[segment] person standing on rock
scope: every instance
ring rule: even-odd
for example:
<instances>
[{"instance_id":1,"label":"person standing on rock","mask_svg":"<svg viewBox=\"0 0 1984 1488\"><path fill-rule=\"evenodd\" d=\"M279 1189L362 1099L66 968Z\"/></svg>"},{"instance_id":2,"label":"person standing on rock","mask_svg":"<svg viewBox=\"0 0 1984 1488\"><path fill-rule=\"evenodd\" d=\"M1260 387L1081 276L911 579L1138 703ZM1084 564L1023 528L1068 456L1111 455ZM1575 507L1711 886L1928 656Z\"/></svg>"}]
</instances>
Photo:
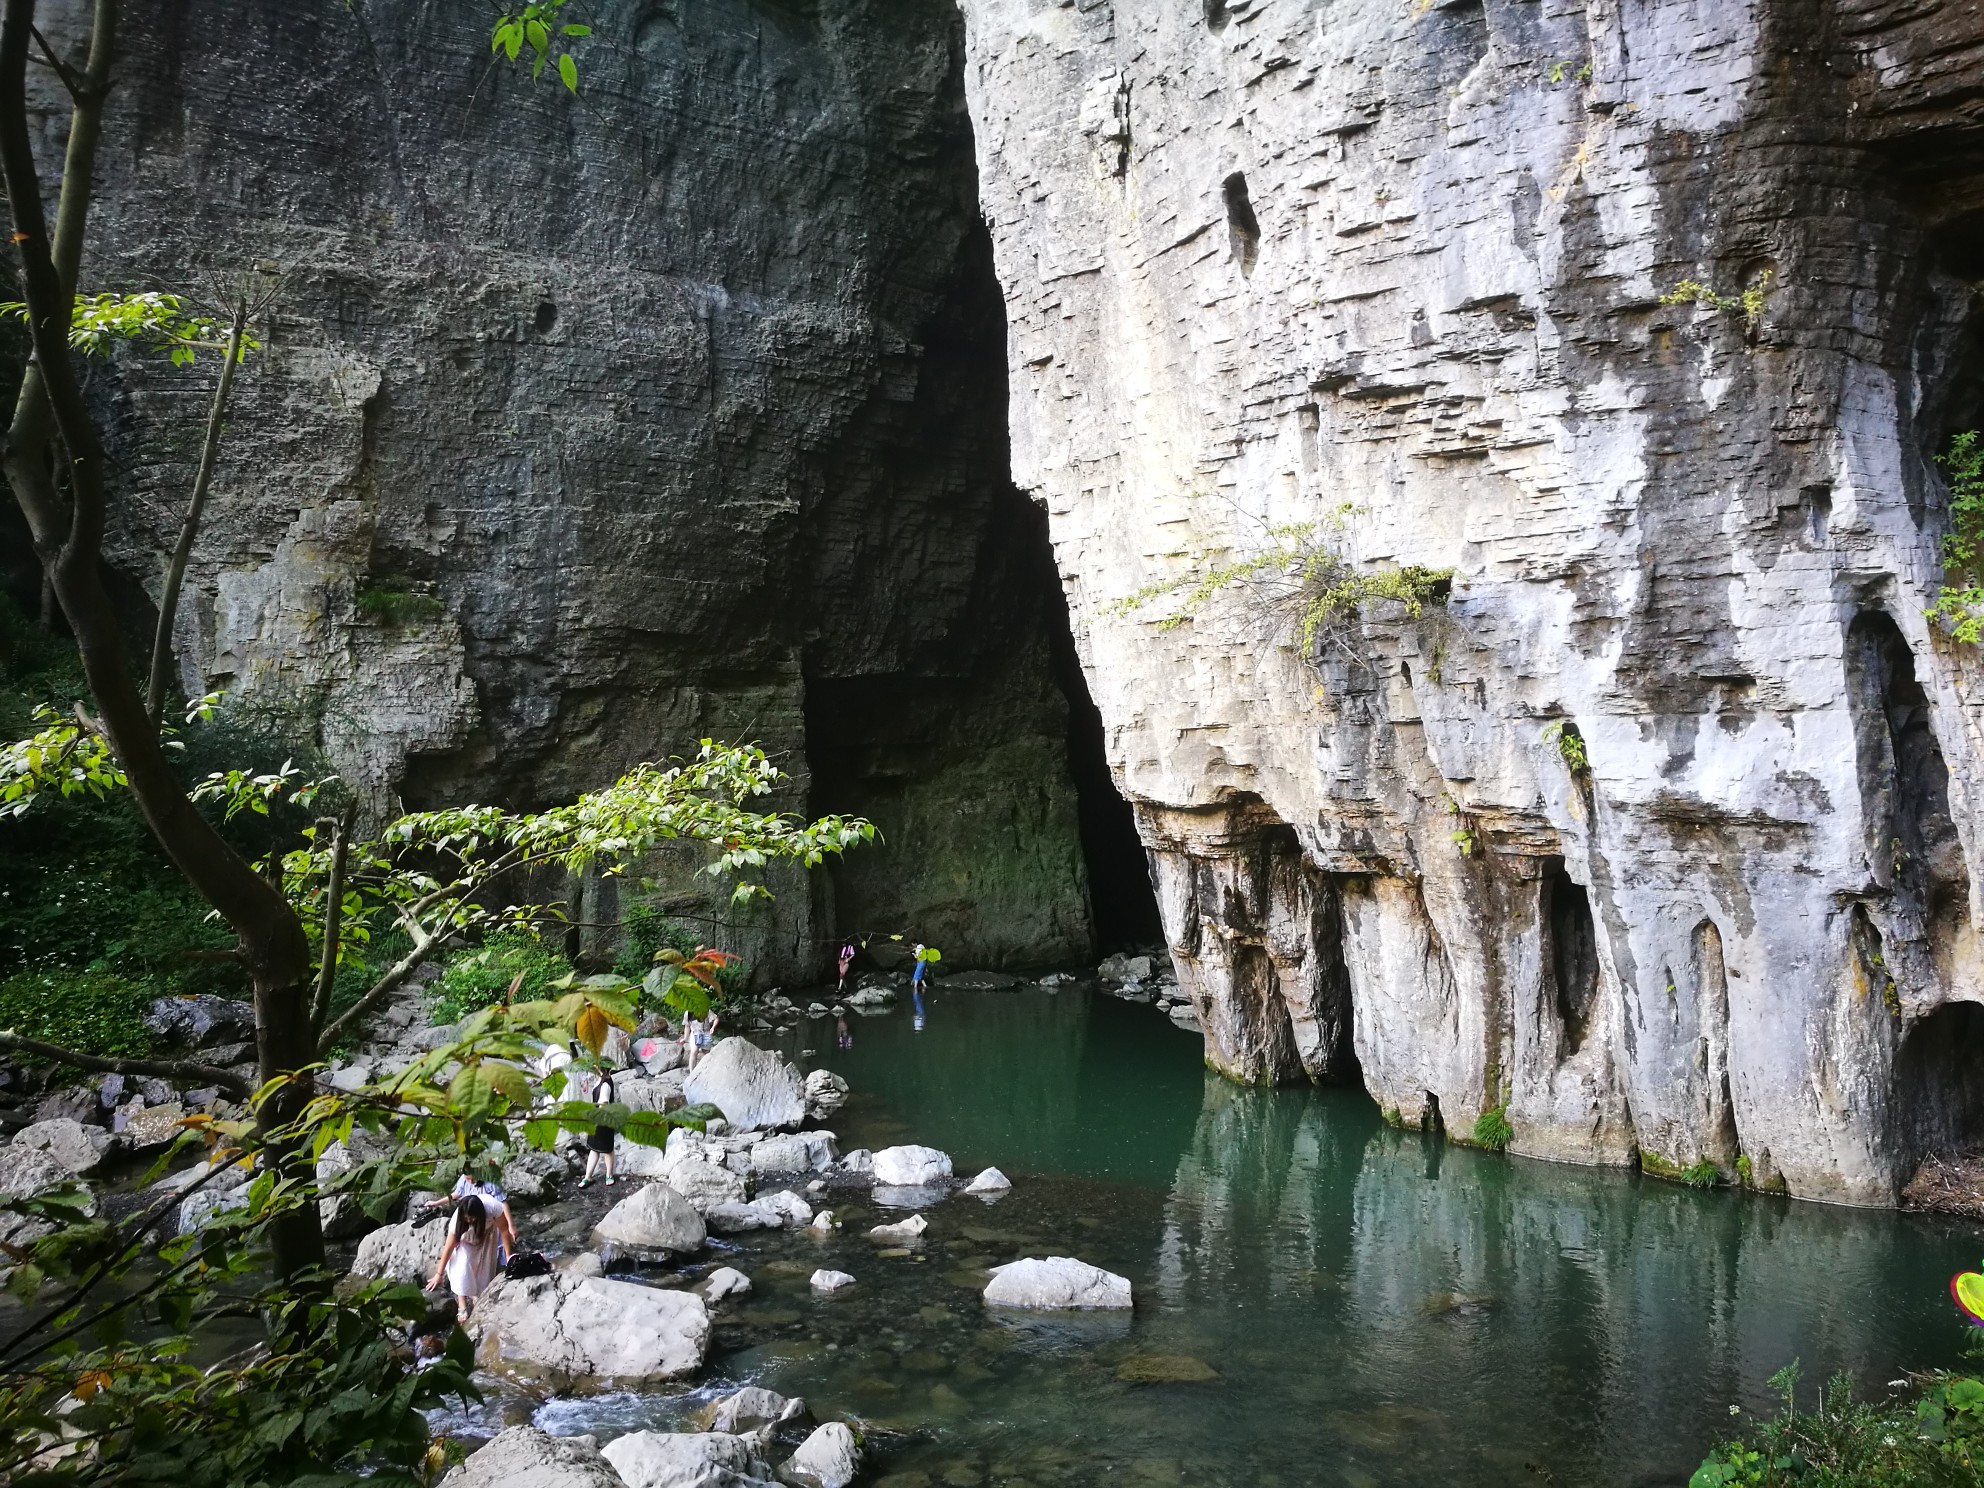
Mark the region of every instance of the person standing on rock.
<instances>
[{"instance_id":1,"label":"person standing on rock","mask_svg":"<svg viewBox=\"0 0 1984 1488\"><path fill-rule=\"evenodd\" d=\"M605 1184L611 1186L615 1183L614 1162L616 1133L612 1127L602 1124L595 1127L587 1142L588 1153L585 1170L580 1187L588 1186L593 1180L596 1167L603 1167ZM593 1088L592 1099L596 1107L612 1103L616 1097L612 1068L603 1068Z\"/></svg>"},{"instance_id":2,"label":"person standing on rock","mask_svg":"<svg viewBox=\"0 0 1984 1488\"><path fill-rule=\"evenodd\" d=\"M685 1016L682 1036L686 1071L693 1071L700 1060L712 1046L715 1033L720 1021L719 1015L712 1009L702 1016Z\"/></svg>"},{"instance_id":3,"label":"person standing on rock","mask_svg":"<svg viewBox=\"0 0 1984 1488\"><path fill-rule=\"evenodd\" d=\"M448 1234L426 1291L440 1288L444 1275L456 1299L461 1319L467 1319L498 1271L502 1241L499 1230L479 1197L463 1197L449 1222Z\"/></svg>"},{"instance_id":4,"label":"person standing on rock","mask_svg":"<svg viewBox=\"0 0 1984 1488\"><path fill-rule=\"evenodd\" d=\"M838 972L839 976L837 995L844 995L847 981L856 953L856 949L852 941L843 942L838 959Z\"/></svg>"},{"instance_id":5,"label":"person standing on rock","mask_svg":"<svg viewBox=\"0 0 1984 1488\"><path fill-rule=\"evenodd\" d=\"M913 1030L920 1032L925 1028L926 1016L923 995L928 964L925 954L926 947L920 942L914 945L915 958L911 979L913 1006Z\"/></svg>"}]
</instances>

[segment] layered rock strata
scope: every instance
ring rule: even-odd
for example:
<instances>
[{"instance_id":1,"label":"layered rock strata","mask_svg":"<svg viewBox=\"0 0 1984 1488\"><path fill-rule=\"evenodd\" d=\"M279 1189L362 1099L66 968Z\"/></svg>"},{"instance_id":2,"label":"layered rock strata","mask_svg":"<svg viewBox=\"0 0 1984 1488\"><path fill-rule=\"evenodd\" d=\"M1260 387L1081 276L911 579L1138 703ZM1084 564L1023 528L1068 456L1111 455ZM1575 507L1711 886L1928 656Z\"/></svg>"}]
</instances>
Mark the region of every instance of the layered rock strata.
<instances>
[{"instance_id":1,"label":"layered rock strata","mask_svg":"<svg viewBox=\"0 0 1984 1488\"><path fill-rule=\"evenodd\" d=\"M1138 810L1181 983L1194 994L1211 1064L1243 1080L1356 1075L1395 1117L1464 1135L1502 1108L1519 1152L1574 1161L1716 1171L1805 1197L1883 1205L1925 1151L1984 1139L1974 823L1980 764L1973 654L1930 628L1948 498L1931 456L1984 414L1982 27L1970 6L1810 0L1699 4L1221 0L1151 6L963 0L982 192L1007 303L1015 478L1044 505L1114 770ZM1331 606L1329 583L1413 566L1452 573L1416 618L1399 602ZM1279 546L1299 552L1313 582L1249 562Z\"/></svg>"},{"instance_id":2,"label":"layered rock strata","mask_svg":"<svg viewBox=\"0 0 1984 1488\"><path fill-rule=\"evenodd\" d=\"M202 0L186 9L133 8L103 150L87 287L163 289L222 299L260 265L281 282L242 377L177 636L185 690L225 687L263 708L269 728L314 741L375 804L561 800L707 737L762 740L794 777L786 807L873 813L890 840L849 864L838 889L784 882L776 915L736 943L772 979L817 969L845 929L906 930L981 962L1082 955L1090 936L1062 698L1050 658L1057 598L1034 513L1006 478L1001 309L975 202L958 17L942 0L600 6L578 96L489 60L488 14L391 0L268 5ZM190 483L213 368L121 355L93 374L124 474L113 557L128 579L152 592ZM729 917L721 892L670 901L698 926ZM48 84L48 136L59 143L66 101ZM595 920L623 909L604 896L581 906Z\"/></svg>"}]
</instances>

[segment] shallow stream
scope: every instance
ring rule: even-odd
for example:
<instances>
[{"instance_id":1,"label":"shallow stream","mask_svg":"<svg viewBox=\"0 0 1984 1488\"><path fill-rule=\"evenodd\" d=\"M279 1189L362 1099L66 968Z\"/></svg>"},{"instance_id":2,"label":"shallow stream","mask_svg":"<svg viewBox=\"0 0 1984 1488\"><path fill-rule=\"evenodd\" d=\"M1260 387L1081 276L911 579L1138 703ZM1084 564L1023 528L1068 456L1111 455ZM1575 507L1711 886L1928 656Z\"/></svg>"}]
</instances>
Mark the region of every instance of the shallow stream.
<instances>
[{"instance_id":1,"label":"shallow stream","mask_svg":"<svg viewBox=\"0 0 1984 1488\"><path fill-rule=\"evenodd\" d=\"M691 1406L750 1381L865 1420L889 1485L1094 1484L1680 1484L1732 1421L1730 1407L1769 1408L1765 1378L1796 1357L1810 1386L1837 1368L1877 1391L1904 1369L1955 1363L1966 1340L1946 1294L1947 1277L1984 1253L1984 1227L1958 1220L1829 1208L1477 1153L1385 1126L1360 1092L1242 1089L1203 1073L1197 1039L1149 1008L1079 991L947 992L937 989L920 1032L906 1010L853 1021L854 1047L836 1051L830 1020L800 1026L789 1051L842 1072L856 1093L834 1124L844 1149L914 1140L950 1151L962 1176L996 1163L1016 1186L996 1205L959 1195L930 1209L923 1243L887 1254L861 1231L896 1214L838 1205L845 1228L832 1238L746 1236L726 1259L754 1277L755 1293L721 1316L707 1384L692 1397L612 1396L542 1402L535 1419L558 1433L684 1427ZM977 1298L986 1268L1023 1254L1071 1254L1130 1277L1138 1300L1133 1318L1011 1319L988 1315ZM857 1287L816 1299L806 1281L815 1265L853 1272Z\"/></svg>"}]
</instances>

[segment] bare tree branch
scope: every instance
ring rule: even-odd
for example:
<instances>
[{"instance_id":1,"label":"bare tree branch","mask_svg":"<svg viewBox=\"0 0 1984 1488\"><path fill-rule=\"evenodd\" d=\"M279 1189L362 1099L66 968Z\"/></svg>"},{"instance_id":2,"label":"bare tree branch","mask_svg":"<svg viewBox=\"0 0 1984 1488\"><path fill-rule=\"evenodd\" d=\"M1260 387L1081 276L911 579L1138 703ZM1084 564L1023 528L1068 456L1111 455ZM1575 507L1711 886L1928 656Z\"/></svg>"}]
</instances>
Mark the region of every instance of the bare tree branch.
<instances>
[{"instance_id":1,"label":"bare tree branch","mask_svg":"<svg viewBox=\"0 0 1984 1488\"><path fill-rule=\"evenodd\" d=\"M147 710L155 724L161 719L173 653L173 636L182 585L209 494L227 407L240 356L251 303L245 288L237 295L225 348L225 357L210 407L201 454L189 503L167 569L160 599L148 681Z\"/></svg>"},{"instance_id":2,"label":"bare tree branch","mask_svg":"<svg viewBox=\"0 0 1984 1488\"><path fill-rule=\"evenodd\" d=\"M353 801L337 820L327 823L334 833L323 921L321 966L311 1014L312 1031L320 1033L328 1016L338 965L346 871L352 830L356 817L356 805Z\"/></svg>"},{"instance_id":3,"label":"bare tree branch","mask_svg":"<svg viewBox=\"0 0 1984 1488\"><path fill-rule=\"evenodd\" d=\"M191 1061L152 1060L88 1055L53 1044L7 1032L0 1032L0 1051L27 1053L89 1071L166 1078L216 1086L239 1099L245 1099L254 1093L254 1084L224 1068Z\"/></svg>"}]
</instances>

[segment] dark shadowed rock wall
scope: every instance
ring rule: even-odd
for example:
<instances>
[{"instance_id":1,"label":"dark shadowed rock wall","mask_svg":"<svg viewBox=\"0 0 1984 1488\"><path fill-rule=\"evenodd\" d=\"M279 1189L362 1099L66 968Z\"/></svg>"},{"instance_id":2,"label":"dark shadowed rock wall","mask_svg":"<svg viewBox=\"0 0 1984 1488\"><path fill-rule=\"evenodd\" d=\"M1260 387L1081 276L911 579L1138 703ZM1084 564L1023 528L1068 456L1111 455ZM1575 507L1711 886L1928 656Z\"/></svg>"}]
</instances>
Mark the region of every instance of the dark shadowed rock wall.
<instances>
[{"instance_id":1,"label":"dark shadowed rock wall","mask_svg":"<svg viewBox=\"0 0 1984 1488\"><path fill-rule=\"evenodd\" d=\"M130 8L87 287L186 289L267 261L285 275L262 355L244 375L178 638L186 689L226 686L289 710L375 802L554 801L708 736L763 741L793 775L790 808L872 811L890 839L828 883L786 884L777 907L741 943L773 978L797 975L843 927L921 933L967 962L1051 959L1085 951L1090 928L1061 695L1047 654L1055 590L1034 515L1010 484L1004 428L1004 328L976 199L957 15L940 0L690 0L599 5L579 99L490 63L482 10L412 0L199 0ZM187 489L211 367L185 373L124 358L95 376L122 462L116 564L148 587ZM726 913L677 893L683 915Z\"/></svg>"}]
</instances>

